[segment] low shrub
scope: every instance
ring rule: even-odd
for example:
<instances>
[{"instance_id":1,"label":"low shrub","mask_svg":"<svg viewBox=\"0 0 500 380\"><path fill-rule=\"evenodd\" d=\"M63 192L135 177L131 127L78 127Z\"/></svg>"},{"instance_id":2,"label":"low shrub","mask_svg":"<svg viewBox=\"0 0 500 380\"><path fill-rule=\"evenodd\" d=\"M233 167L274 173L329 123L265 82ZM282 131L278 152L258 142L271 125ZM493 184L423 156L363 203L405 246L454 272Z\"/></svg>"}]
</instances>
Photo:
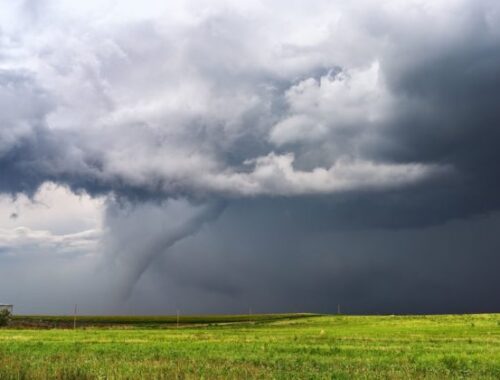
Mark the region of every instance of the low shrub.
<instances>
[{"instance_id":1,"label":"low shrub","mask_svg":"<svg viewBox=\"0 0 500 380\"><path fill-rule=\"evenodd\" d=\"M9 322L11 318L11 315L9 311L7 310L1 310L0 313L0 326L6 326Z\"/></svg>"}]
</instances>

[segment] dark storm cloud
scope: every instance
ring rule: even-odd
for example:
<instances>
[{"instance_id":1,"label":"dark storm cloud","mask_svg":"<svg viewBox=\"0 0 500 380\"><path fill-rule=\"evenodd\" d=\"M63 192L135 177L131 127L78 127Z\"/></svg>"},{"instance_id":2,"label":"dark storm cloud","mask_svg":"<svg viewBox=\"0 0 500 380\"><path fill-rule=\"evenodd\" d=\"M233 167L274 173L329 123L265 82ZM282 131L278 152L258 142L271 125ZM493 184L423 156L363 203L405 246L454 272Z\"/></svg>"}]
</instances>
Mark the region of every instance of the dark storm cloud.
<instances>
[{"instance_id":1,"label":"dark storm cloud","mask_svg":"<svg viewBox=\"0 0 500 380\"><path fill-rule=\"evenodd\" d=\"M497 209L500 205L498 194L500 172L496 164L500 159L498 144L500 137L500 115L497 108L500 103L500 49L497 36L485 24L486 10L480 15L473 8L468 33L452 46L444 46L439 52L405 67L395 75L390 74L395 63L388 63L386 73L392 92L399 96L398 108L394 116L384 128L382 133L369 148L377 155L397 161L436 162L453 165L459 176L448 186L434 182L432 187L423 190L429 205L438 206L437 214L443 218L462 217ZM436 212L429 212L429 218L436 217Z\"/></svg>"},{"instance_id":2,"label":"dark storm cloud","mask_svg":"<svg viewBox=\"0 0 500 380\"><path fill-rule=\"evenodd\" d=\"M244 314L250 307L254 311L303 311L336 312L338 303L344 313L407 313L484 312L498 310L500 305L496 296L500 280L496 277L499 219L497 214L467 220L455 221L428 228L339 230L325 227L321 230L305 227L306 221L299 225L293 214L296 204L273 205L254 202L233 204L216 222L209 225L193 238L183 241L159 259L140 283L131 303L139 302L144 290L153 283L163 292L153 299L172 312L178 307L187 312L216 311L221 310ZM152 310L158 310L157 304L144 302Z\"/></svg>"},{"instance_id":3,"label":"dark storm cloud","mask_svg":"<svg viewBox=\"0 0 500 380\"><path fill-rule=\"evenodd\" d=\"M0 96L2 108L0 140L0 191L14 194L22 192L32 194L43 181L47 180L48 174L37 166L48 156L57 156L59 148L49 136L44 124L44 118L51 106L45 94L36 84L29 74L17 71L3 70L0 73Z\"/></svg>"},{"instance_id":4,"label":"dark storm cloud","mask_svg":"<svg viewBox=\"0 0 500 380\"><path fill-rule=\"evenodd\" d=\"M500 8L494 1L413 2L345 2L316 2L312 5L270 3L268 7L205 5L151 13L145 4L140 15L128 2L120 9L121 19L81 15L54 7L31 8L30 1L12 11L26 22L5 28L0 35L0 193L32 195L47 180L67 186L75 192L108 197L103 243L104 267L113 272L119 292L147 305L172 297L192 311L238 311L249 306L266 310L334 310L339 301L354 312L483 311L500 308L493 298L500 287L493 270L500 264L494 250L500 245L493 231L498 227L500 139ZM151 294L151 300L140 301L143 294Z\"/></svg>"}]
</instances>

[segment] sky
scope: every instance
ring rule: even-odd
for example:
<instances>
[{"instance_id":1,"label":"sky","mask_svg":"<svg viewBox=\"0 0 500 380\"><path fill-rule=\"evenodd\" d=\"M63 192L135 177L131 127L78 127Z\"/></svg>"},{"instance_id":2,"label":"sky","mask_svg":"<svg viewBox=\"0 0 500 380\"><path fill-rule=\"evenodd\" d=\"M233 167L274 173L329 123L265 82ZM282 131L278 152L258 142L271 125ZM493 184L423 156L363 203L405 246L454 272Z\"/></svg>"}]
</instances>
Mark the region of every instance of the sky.
<instances>
[{"instance_id":1,"label":"sky","mask_svg":"<svg viewBox=\"0 0 500 380\"><path fill-rule=\"evenodd\" d=\"M500 3L495 0L349 0L125 1L0 0L0 303L13 303L17 313L71 314L75 303L84 314L128 314L309 312L367 314L500 312L500 166Z\"/></svg>"}]
</instances>

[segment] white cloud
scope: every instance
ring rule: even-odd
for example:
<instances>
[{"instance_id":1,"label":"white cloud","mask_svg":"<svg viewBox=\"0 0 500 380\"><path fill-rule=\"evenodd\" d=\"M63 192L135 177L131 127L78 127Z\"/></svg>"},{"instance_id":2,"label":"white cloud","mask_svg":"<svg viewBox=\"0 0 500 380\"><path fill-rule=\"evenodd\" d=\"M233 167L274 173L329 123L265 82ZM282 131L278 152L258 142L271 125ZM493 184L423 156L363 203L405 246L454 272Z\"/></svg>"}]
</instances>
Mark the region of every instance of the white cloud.
<instances>
[{"instance_id":1,"label":"white cloud","mask_svg":"<svg viewBox=\"0 0 500 380\"><path fill-rule=\"evenodd\" d=\"M14 199L7 196L0 196L0 251L4 254L17 259L35 256L39 258L56 255L98 255L100 238L102 232L103 199L94 199L85 194L77 195L65 188L51 183L45 183L31 200L22 194Z\"/></svg>"},{"instance_id":2,"label":"white cloud","mask_svg":"<svg viewBox=\"0 0 500 380\"><path fill-rule=\"evenodd\" d=\"M274 126L270 133L270 140L278 146L290 143L308 142L309 141L314 142L323 139L328 133L328 128L324 125L322 121L315 119L308 115L301 114L297 115L293 115L281 121Z\"/></svg>"},{"instance_id":3,"label":"white cloud","mask_svg":"<svg viewBox=\"0 0 500 380\"><path fill-rule=\"evenodd\" d=\"M89 255L96 254L101 233L99 230L89 230L71 234L65 234L59 235L46 230L35 230L25 227L19 227L11 229L0 228L0 251L6 252L7 255L17 257L28 256L44 256L67 254L73 255L78 254Z\"/></svg>"},{"instance_id":4,"label":"white cloud","mask_svg":"<svg viewBox=\"0 0 500 380\"><path fill-rule=\"evenodd\" d=\"M203 179L213 190L234 195L245 195L249 196L266 195L293 195L324 194L362 189L384 189L407 185L440 173L446 173L451 169L437 165L405 164L383 164L359 160L352 160L348 158L341 159L328 168L316 168L311 171L296 170L293 166L294 154L278 155L273 153L248 162L248 164L255 164L254 170L249 173L228 173L211 177L207 176Z\"/></svg>"},{"instance_id":5,"label":"white cloud","mask_svg":"<svg viewBox=\"0 0 500 380\"><path fill-rule=\"evenodd\" d=\"M339 128L368 128L375 124L380 123L389 112L391 103L391 95L387 90L381 76L379 62L375 61L367 68L349 70L338 73L330 72L319 79L308 78L291 87L285 94L289 109L287 117L275 125L270 132L270 141L279 146L289 143L312 142L322 140Z\"/></svg>"},{"instance_id":6,"label":"white cloud","mask_svg":"<svg viewBox=\"0 0 500 380\"><path fill-rule=\"evenodd\" d=\"M0 195L0 228L14 229L20 227L35 231L49 231L56 235L64 235L78 233L82 231L101 229L103 206L104 199L93 198L86 194L75 194L66 188L52 183L45 183L31 199L21 194L15 198L5 195Z\"/></svg>"}]
</instances>

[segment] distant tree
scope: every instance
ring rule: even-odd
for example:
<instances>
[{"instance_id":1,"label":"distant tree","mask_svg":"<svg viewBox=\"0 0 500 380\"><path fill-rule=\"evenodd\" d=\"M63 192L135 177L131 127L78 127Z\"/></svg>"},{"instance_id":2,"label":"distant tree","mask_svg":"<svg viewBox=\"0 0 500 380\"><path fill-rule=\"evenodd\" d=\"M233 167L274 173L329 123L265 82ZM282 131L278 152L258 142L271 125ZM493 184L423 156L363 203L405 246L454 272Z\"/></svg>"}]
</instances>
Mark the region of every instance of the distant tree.
<instances>
[{"instance_id":1,"label":"distant tree","mask_svg":"<svg viewBox=\"0 0 500 380\"><path fill-rule=\"evenodd\" d=\"M9 322L11 318L11 315L9 311L7 310L1 310L0 313L0 326L6 326Z\"/></svg>"}]
</instances>

